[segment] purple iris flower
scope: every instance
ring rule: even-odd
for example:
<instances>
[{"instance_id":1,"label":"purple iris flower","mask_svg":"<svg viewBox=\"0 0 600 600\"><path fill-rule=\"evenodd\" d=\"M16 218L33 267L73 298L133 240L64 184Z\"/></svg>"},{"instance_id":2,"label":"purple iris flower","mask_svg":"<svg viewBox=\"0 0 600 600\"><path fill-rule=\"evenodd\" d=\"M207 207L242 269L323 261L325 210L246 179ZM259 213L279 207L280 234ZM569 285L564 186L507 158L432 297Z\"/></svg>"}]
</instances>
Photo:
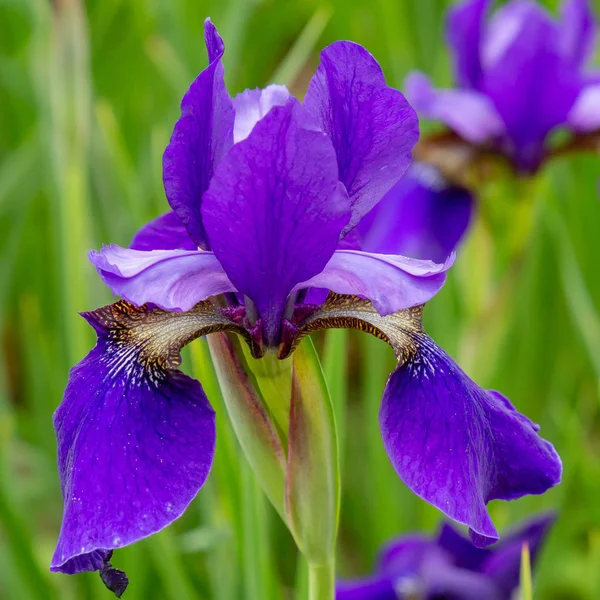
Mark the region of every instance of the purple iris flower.
<instances>
[{"instance_id":1,"label":"purple iris flower","mask_svg":"<svg viewBox=\"0 0 600 600\"><path fill-rule=\"evenodd\" d=\"M388 254L396 254L442 262L454 251L468 228L475 208L474 196L468 190L448 182L437 168L425 163L413 163L400 180L388 193L361 221L356 228L360 241L361 248L366 251Z\"/></svg>"},{"instance_id":2,"label":"purple iris flower","mask_svg":"<svg viewBox=\"0 0 600 600\"><path fill-rule=\"evenodd\" d=\"M444 524L435 538L419 535L405 536L391 542L381 553L373 576L360 580L338 582L336 589L336 600L510 600L519 585L521 552L524 544L528 545L533 564L554 520L554 515L543 515L530 520L509 534L499 543L488 549L478 548L448 524Z\"/></svg>"},{"instance_id":3,"label":"purple iris flower","mask_svg":"<svg viewBox=\"0 0 600 600\"><path fill-rule=\"evenodd\" d=\"M454 519L470 526L480 544L490 543L498 537L486 509L487 500L542 493L560 480L561 463L552 446L537 435L537 426L518 413L505 397L479 388L421 329L421 307L441 288L453 256L441 263L360 249L355 226L402 177L418 136L416 115L401 93L388 87L378 64L366 50L352 42L337 42L325 49L302 105L282 85L246 91L231 99L225 88L221 60L225 46L209 20L204 27L210 65L191 84L181 103L181 114L163 158L165 192L172 211L139 230L129 249L111 245L89 255L104 281L123 300L83 315L99 335L95 348L71 371L63 402L55 413L59 469L65 506L61 531L50 569L67 573L99 569L109 588L122 592L124 576L108 563L113 550L157 532L179 517L202 487L211 467L215 445L215 415L199 383L179 371L181 347L200 336L222 331L235 332L247 342L254 357L288 357L304 335L323 328L348 327L369 332L392 344L399 362L386 387L380 417L383 438L393 465L410 488ZM309 289L329 289L326 302L316 305L305 302Z\"/></svg>"},{"instance_id":4,"label":"purple iris flower","mask_svg":"<svg viewBox=\"0 0 600 600\"><path fill-rule=\"evenodd\" d=\"M465 140L473 144L508 156L517 169L524 172L534 172L548 153L548 136L553 129L563 125L574 132L588 132L600 129L600 74L585 68L593 51L596 28L588 0L565 0L558 22L534 0L512 0L501 7L487 20L491 0L466 0L449 11L447 22L447 39L454 56L456 89L435 90L425 74L415 72L407 78L407 96L419 114L427 118L441 121Z\"/></svg>"}]
</instances>

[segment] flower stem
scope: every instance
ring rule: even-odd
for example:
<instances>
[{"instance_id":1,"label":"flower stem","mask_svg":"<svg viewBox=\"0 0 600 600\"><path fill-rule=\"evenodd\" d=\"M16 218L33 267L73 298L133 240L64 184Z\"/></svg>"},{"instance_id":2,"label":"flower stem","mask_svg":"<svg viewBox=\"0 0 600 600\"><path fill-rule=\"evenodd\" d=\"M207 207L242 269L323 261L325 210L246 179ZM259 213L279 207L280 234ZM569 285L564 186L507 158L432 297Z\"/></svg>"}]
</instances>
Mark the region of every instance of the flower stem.
<instances>
[{"instance_id":1,"label":"flower stem","mask_svg":"<svg viewBox=\"0 0 600 600\"><path fill-rule=\"evenodd\" d=\"M334 600L334 587L335 577L334 560L332 559L325 564L309 565L308 569L309 587L309 600Z\"/></svg>"}]
</instances>

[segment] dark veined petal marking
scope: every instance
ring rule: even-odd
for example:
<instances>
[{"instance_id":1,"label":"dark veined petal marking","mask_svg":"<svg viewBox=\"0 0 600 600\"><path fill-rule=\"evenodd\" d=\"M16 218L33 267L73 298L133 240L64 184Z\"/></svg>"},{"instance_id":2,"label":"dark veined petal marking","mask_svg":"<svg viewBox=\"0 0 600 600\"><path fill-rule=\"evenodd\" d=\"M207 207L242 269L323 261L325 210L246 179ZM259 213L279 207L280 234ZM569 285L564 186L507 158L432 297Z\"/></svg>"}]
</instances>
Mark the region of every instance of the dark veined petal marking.
<instances>
[{"instance_id":1,"label":"dark veined petal marking","mask_svg":"<svg viewBox=\"0 0 600 600\"><path fill-rule=\"evenodd\" d=\"M421 324L423 305L406 309L385 317L381 316L375 309L370 301L356 296L330 292L326 301L321 308L304 319L297 325L297 329L293 338L284 341L280 348L280 358L284 358L293 352L304 336L312 332L332 328L347 328L354 329L368 333L388 343L393 349L398 362L405 363L416 350L410 334L414 336L418 334L425 335Z\"/></svg>"},{"instance_id":2,"label":"dark veined petal marking","mask_svg":"<svg viewBox=\"0 0 600 600\"><path fill-rule=\"evenodd\" d=\"M187 313L173 313L121 301L83 315L99 334L96 346L71 372L63 401L54 415L58 446L58 464L64 501L63 523L50 570L68 573L99 569L104 582L116 593L123 591L127 578L108 563L112 550L130 544L163 528L180 516L202 486L211 467L215 443L214 413L199 383L178 370L181 346L200 336L219 331L238 331L252 345L251 337L208 302L200 303Z\"/></svg>"},{"instance_id":3,"label":"dark veined petal marking","mask_svg":"<svg viewBox=\"0 0 600 600\"><path fill-rule=\"evenodd\" d=\"M280 348L280 357L289 354L303 336L312 331L330 328L352 328L367 332L388 342L394 349L399 364L387 382L379 415L383 441L389 457L398 474L411 490L455 520L469 526L474 545L483 546L495 542L498 536L485 505L491 499L512 500L527 494L540 494L561 481L561 461L551 444L538 436L539 427L517 411L507 398L497 392L484 390L469 378L452 359L427 336L421 325L422 307L414 307L382 318L368 300L331 293L323 307L287 329L288 334Z\"/></svg>"}]
</instances>

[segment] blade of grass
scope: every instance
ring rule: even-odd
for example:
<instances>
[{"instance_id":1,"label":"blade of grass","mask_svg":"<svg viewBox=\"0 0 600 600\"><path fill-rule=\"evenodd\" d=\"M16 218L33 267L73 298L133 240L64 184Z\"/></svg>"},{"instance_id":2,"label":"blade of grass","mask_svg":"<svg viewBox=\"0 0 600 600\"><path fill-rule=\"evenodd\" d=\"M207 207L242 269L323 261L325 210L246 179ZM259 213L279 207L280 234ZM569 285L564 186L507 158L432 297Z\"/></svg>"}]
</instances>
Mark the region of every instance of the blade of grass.
<instances>
[{"instance_id":1,"label":"blade of grass","mask_svg":"<svg viewBox=\"0 0 600 600\"><path fill-rule=\"evenodd\" d=\"M19 592L19 597L29 597L41 600L58 600L58 595L49 582L48 573L43 571L39 564L35 549L36 545L30 527L26 522L25 516L20 510L11 493L9 484L14 478L7 472L5 456L9 441L9 434L11 427L6 414L0 413L0 527L4 534L14 562L15 572L16 588Z\"/></svg>"},{"instance_id":2,"label":"blade of grass","mask_svg":"<svg viewBox=\"0 0 600 600\"><path fill-rule=\"evenodd\" d=\"M332 15L333 11L331 7L325 5L317 8L290 49L277 68L270 79L270 81L284 84L290 86L295 82L313 52L320 38Z\"/></svg>"},{"instance_id":3,"label":"blade of grass","mask_svg":"<svg viewBox=\"0 0 600 600\"><path fill-rule=\"evenodd\" d=\"M341 329L327 331L322 363L323 370L333 405L338 439L340 463L340 469L343 469L343 461L345 449L346 431L346 407L348 392L348 331Z\"/></svg>"},{"instance_id":4,"label":"blade of grass","mask_svg":"<svg viewBox=\"0 0 600 600\"><path fill-rule=\"evenodd\" d=\"M168 528L152 536L147 545L147 549L152 559L153 565L170 600L203 600L195 589L190 577L179 557L172 533Z\"/></svg>"},{"instance_id":5,"label":"blade of grass","mask_svg":"<svg viewBox=\"0 0 600 600\"><path fill-rule=\"evenodd\" d=\"M548 226L556 242L556 251L559 258L559 267L563 290L569 306L571 315L585 345L589 357L594 367L596 378L600 383L600 320L578 264L568 232L555 209L548 205L545 215Z\"/></svg>"},{"instance_id":6,"label":"blade of grass","mask_svg":"<svg viewBox=\"0 0 600 600\"><path fill-rule=\"evenodd\" d=\"M520 582L520 588L521 600L533 600L531 567L529 547L527 543L522 545L521 559Z\"/></svg>"},{"instance_id":7,"label":"blade of grass","mask_svg":"<svg viewBox=\"0 0 600 600\"><path fill-rule=\"evenodd\" d=\"M56 214L60 263L61 286L64 291L63 308L65 338L67 342L66 351L68 361L71 365L84 355L90 344L91 336L76 312L89 306L87 288L85 284L87 273L86 250L91 246L89 239L89 191L87 185L87 161L90 126L90 81L87 31L83 6L76 0L67 0L56 5L54 13L54 35L48 85L50 89L50 137L48 141L54 161L55 184L52 199Z\"/></svg>"}]
</instances>

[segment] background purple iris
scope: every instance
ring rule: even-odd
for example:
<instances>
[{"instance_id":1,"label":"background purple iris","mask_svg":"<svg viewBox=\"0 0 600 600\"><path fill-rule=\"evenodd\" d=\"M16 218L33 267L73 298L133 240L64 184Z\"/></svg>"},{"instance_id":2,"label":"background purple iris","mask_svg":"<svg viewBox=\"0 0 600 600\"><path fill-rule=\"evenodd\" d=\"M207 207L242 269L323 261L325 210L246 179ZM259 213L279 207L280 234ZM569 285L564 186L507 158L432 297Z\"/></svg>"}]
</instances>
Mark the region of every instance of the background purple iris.
<instances>
[{"instance_id":1,"label":"background purple iris","mask_svg":"<svg viewBox=\"0 0 600 600\"><path fill-rule=\"evenodd\" d=\"M486 550L474 547L471 543L449 524L444 524L435 537L416 535L401 537L387 544L380 554L373 577L360 580L338 582L335 600L408 600L415 597L425 600L510 600L519 587L522 546L527 543L533 564L554 520L554 515L544 515L535 518L506 534L501 542Z\"/></svg>"},{"instance_id":2,"label":"background purple iris","mask_svg":"<svg viewBox=\"0 0 600 600\"><path fill-rule=\"evenodd\" d=\"M600 126L599 74L587 66L594 49L596 25L588 0L564 0L558 21L535 0L512 0L491 13L491 0L465 0L447 12L446 37L454 59L455 89L435 90L425 74L413 73L406 81L407 94L411 102L421 116L443 122L467 141L506 154L518 169L526 172L536 170L548 151L548 136L555 128L564 127L576 132L596 131Z\"/></svg>"}]
</instances>

